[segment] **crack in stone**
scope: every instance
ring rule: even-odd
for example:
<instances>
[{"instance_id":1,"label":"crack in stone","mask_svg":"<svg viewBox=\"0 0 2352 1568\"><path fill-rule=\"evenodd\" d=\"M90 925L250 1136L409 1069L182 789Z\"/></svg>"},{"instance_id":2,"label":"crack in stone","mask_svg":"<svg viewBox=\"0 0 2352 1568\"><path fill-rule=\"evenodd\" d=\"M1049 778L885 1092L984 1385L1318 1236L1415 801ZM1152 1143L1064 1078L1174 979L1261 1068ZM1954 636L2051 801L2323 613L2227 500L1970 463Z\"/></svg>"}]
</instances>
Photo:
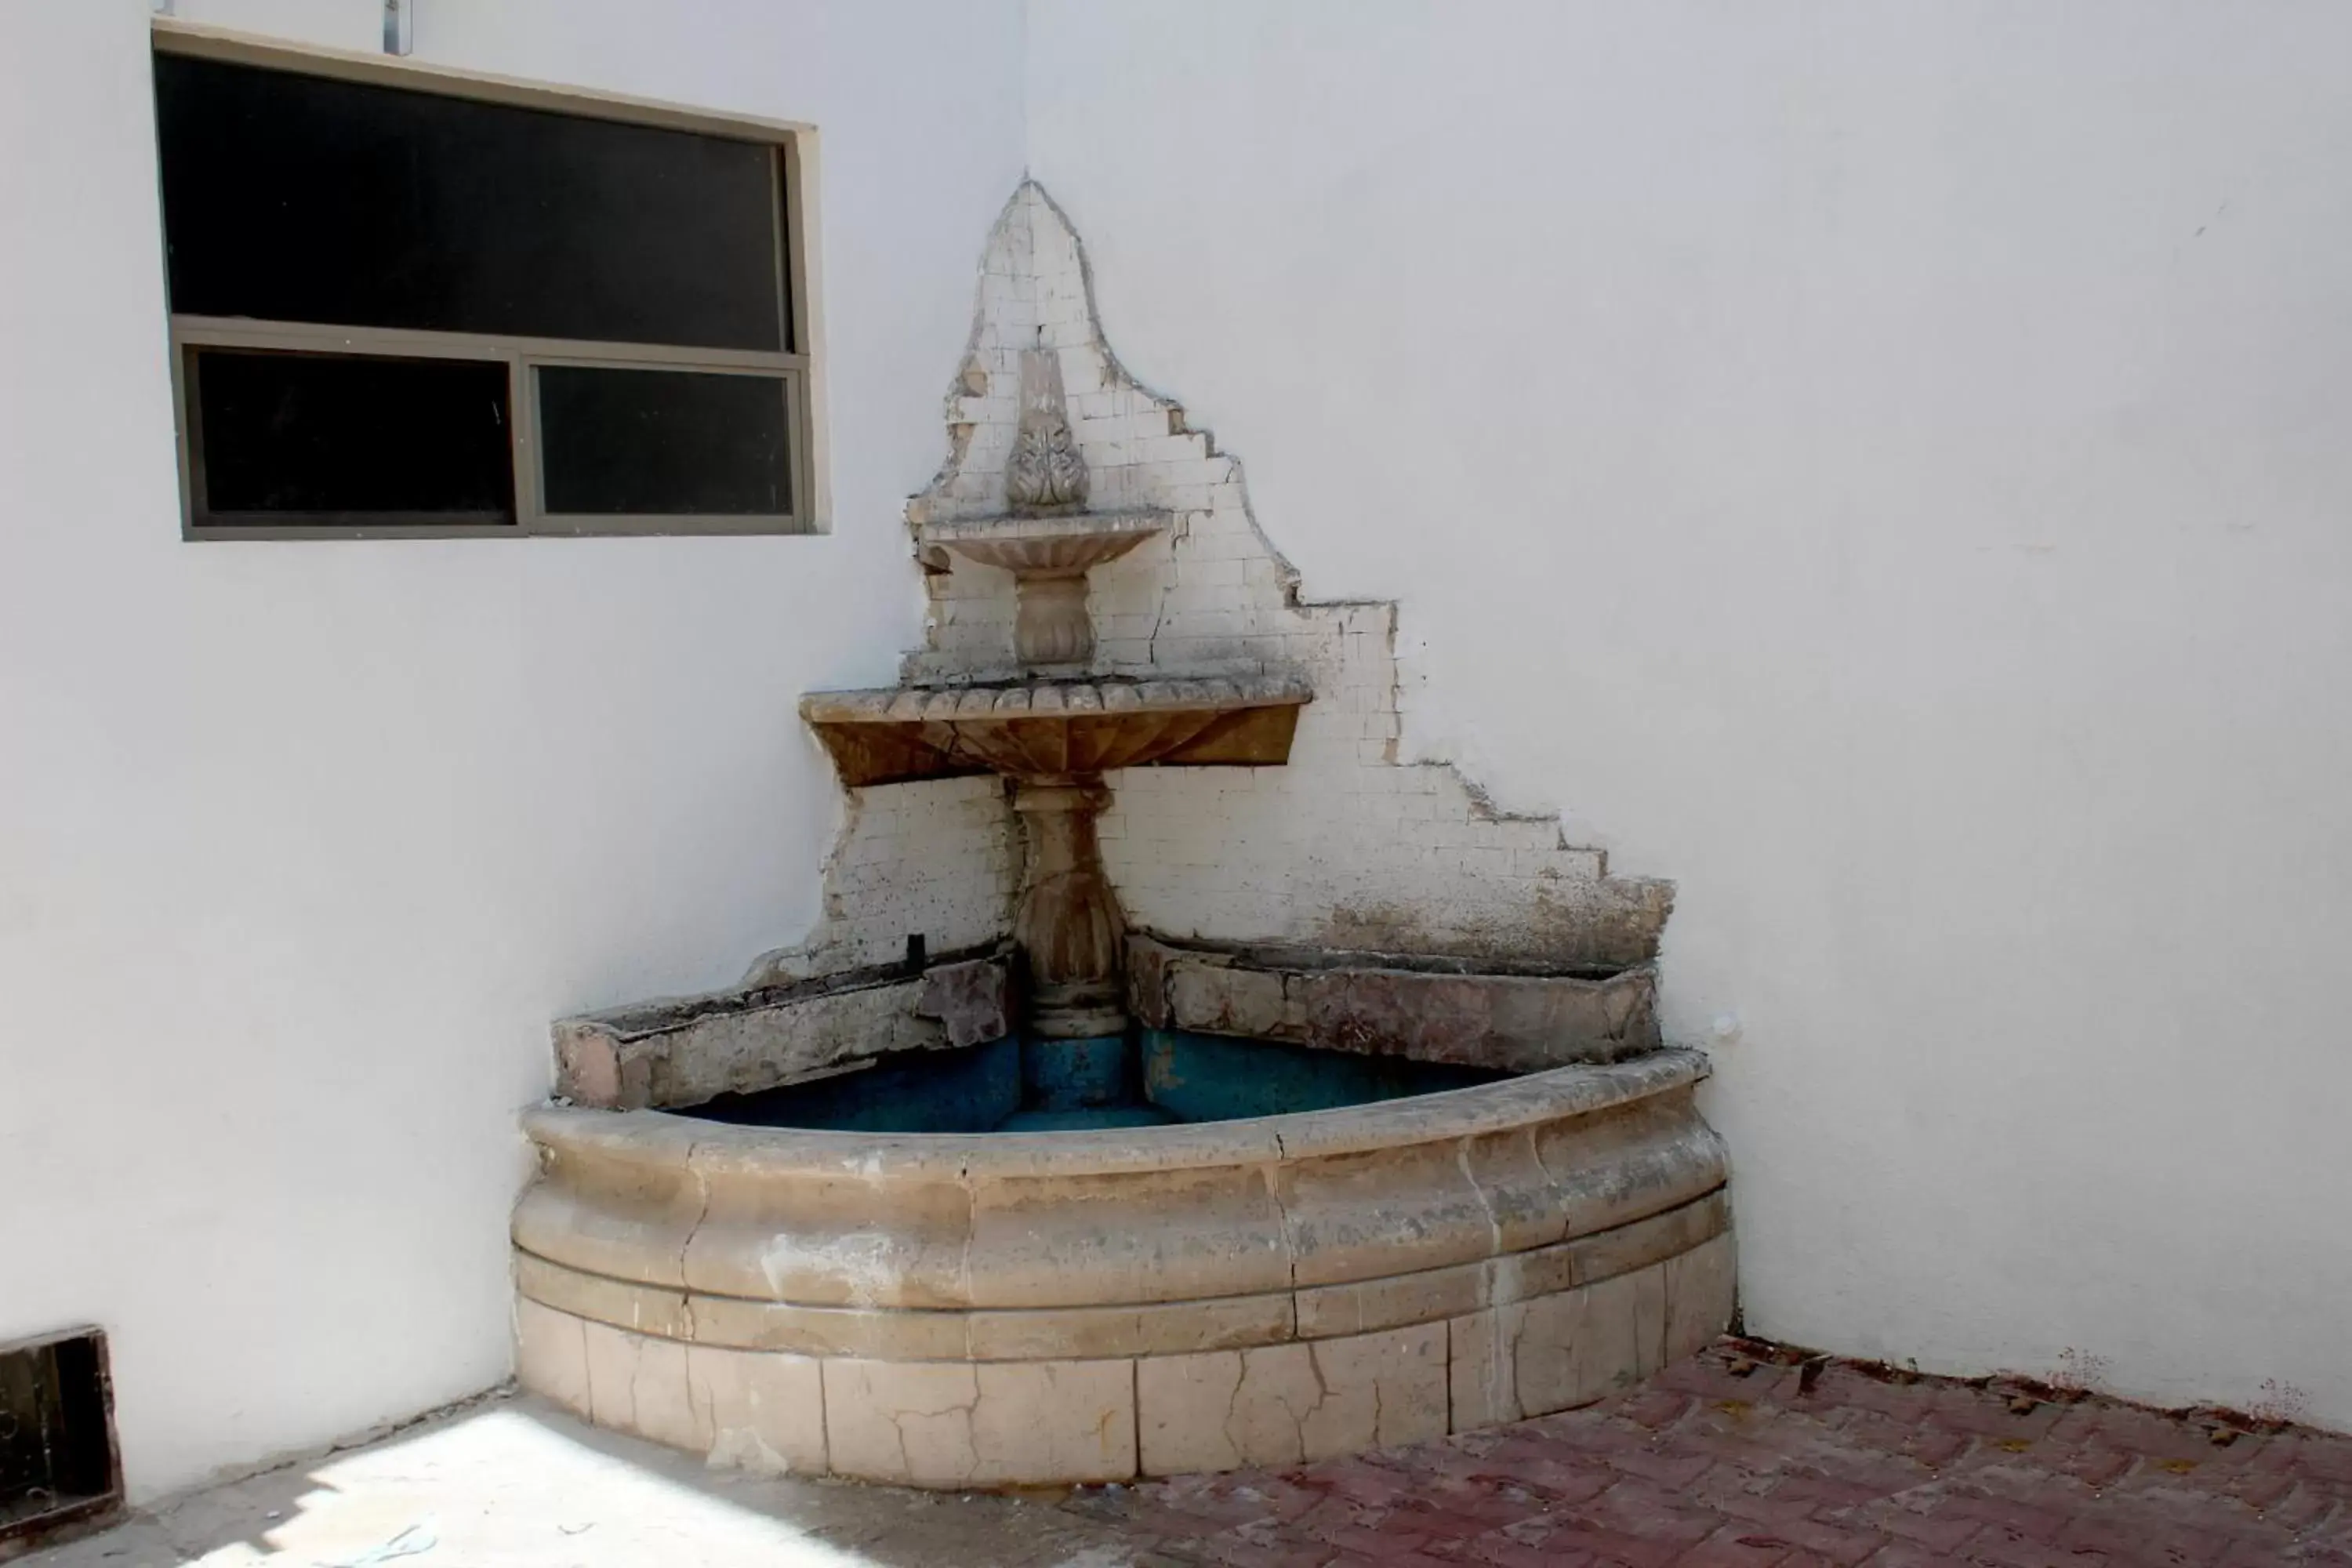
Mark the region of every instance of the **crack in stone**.
<instances>
[{"instance_id":1,"label":"crack in stone","mask_svg":"<svg viewBox=\"0 0 2352 1568\"><path fill-rule=\"evenodd\" d=\"M834 1468L830 1427L830 1402L825 1363L820 1360L817 1365L817 1403L820 1430L820 1446L825 1470L830 1473Z\"/></svg>"},{"instance_id":2,"label":"crack in stone","mask_svg":"<svg viewBox=\"0 0 2352 1568\"><path fill-rule=\"evenodd\" d=\"M1286 1403L1281 1403L1285 1413L1290 1416L1297 1443L1297 1453L1294 1463L1307 1462L1307 1426L1331 1400L1332 1391L1321 1363L1318 1346L1311 1343L1307 1347L1307 1368L1316 1384L1317 1392L1314 1400L1303 1412L1292 1410Z\"/></svg>"},{"instance_id":3,"label":"crack in stone","mask_svg":"<svg viewBox=\"0 0 2352 1568\"><path fill-rule=\"evenodd\" d=\"M1315 1359L1315 1347L1307 1343L1307 1371L1315 1379L1315 1402L1303 1411L1295 1411L1286 1396L1286 1390L1277 1382L1273 1388L1273 1405L1291 1424L1291 1447L1295 1451L1283 1457L1287 1465L1305 1465L1307 1455L1307 1426L1331 1394L1331 1388L1325 1383L1322 1369ZM1244 1455L1244 1460L1263 1462L1262 1455Z\"/></svg>"},{"instance_id":4,"label":"crack in stone","mask_svg":"<svg viewBox=\"0 0 2352 1568\"><path fill-rule=\"evenodd\" d=\"M1157 666L1157 641L1164 624L1169 600L1178 586L1175 571L1171 571L1161 583L1152 626L1147 637L1147 647L1144 663ZM1179 513L1169 536L1169 548L1172 568L1175 547L1189 537L1189 513ZM1104 351L1108 359L1107 344Z\"/></svg>"},{"instance_id":5,"label":"crack in stone","mask_svg":"<svg viewBox=\"0 0 2352 1568\"><path fill-rule=\"evenodd\" d=\"M1565 1199L1566 1184L1544 1157L1541 1139L1530 1129L1525 1137L1530 1155L1545 1181L1548 1198L1559 1200L1559 1229L1550 1235L1549 1245L1556 1245L1570 1240L1573 1216Z\"/></svg>"},{"instance_id":6,"label":"crack in stone","mask_svg":"<svg viewBox=\"0 0 2352 1568\"><path fill-rule=\"evenodd\" d=\"M1444 1322L1441 1344L1444 1355L1442 1363L1446 1410L1446 1430L1449 1435L1461 1431L1454 1397L1454 1368L1456 1323L1465 1320L1451 1320Z\"/></svg>"},{"instance_id":7,"label":"crack in stone","mask_svg":"<svg viewBox=\"0 0 2352 1568\"><path fill-rule=\"evenodd\" d=\"M1278 1163L1264 1172L1270 1200L1274 1205L1282 1226L1289 1287L1293 1294L1293 1312L1295 1322L1297 1307L1295 1293L1297 1288L1297 1247L1294 1223L1279 1192L1279 1178L1282 1163L1287 1163L1288 1155L1279 1131L1272 1134L1277 1149Z\"/></svg>"},{"instance_id":8,"label":"crack in stone","mask_svg":"<svg viewBox=\"0 0 2352 1568\"><path fill-rule=\"evenodd\" d=\"M898 1471L901 1476L911 1480L913 1472L901 1414L893 1412L888 1416L893 1428L898 1452Z\"/></svg>"},{"instance_id":9,"label":"crack in stone","mask_svg":"<svg viewBox=\"0 0 2352 1568\"><path fill-rule=\"evenodd\" d=\"M698 1140L688 1143L684 1167L696 1183L698 1196L698 1210L678 1247L677 1264L680 1280L681 1308L687 1331L685 1337L690 1341L695 1337L690 1289L686 1280L686 1258L692 1243L708 1217L711 1195L708 1178L694 1163L695 1155L702 1145Z\"/></svg>"},{"instance_id":10,"label":"crack in stone","mask_svg":"<svg viewBox=\"0 0 2352 1568\"><path fill-rule=\"evenodd\" d=\"M1496 1369L1496 1378L1507 1377L1510 1403L1507 1412L1494 1412L1507 1419L1519 1419L1526 1415L1526 1407L1521 1364L1521 1351L1528 1321L1532 1314L1524 1304L1512 1309L1516 1314L1507 1345L1504 1348L1504 1364ZM1489 1384L1500 1394L1501 1385L1497 1383ZM1498 1319L1496 1330L1502 1326Z\"/></svg>"},{"instance_id":11,"label":"crack in stone","mask_svg":"<svg viewBox=\"0 0 2352 1568\"><path fill-rule=\"evenodd\" d=\"M639 1335L626 1335L626 1348L628 1354L628 1368L625 1379L628 1401L628 1416L624 1429L642 1435L637 1405L638 1380L644 1370L642 1358L646 1342Z\"/></svg>"},{"instance_id":12,"label":"crack in stone","mask_svg":"<svg viewBox=\"0 0 2352 1568\"><path fill-rule=\"evenodd\" d=\"M676 1261L680 1278L679 1308L684 1342L680 1349L680 1372L685 1407L691 1420L698 1404L695 1388L692 1344L698 1335L691 1292L686 1282L686 1258L692 1242L709 1215L711 1191L707 1178L693 1163L701 1142L690 1141L684 1162L688 1173L695 1181L698 1193L698 1211L680 1242ZM633 1374L631 1391L632 1429L635 1429L635 1379ZM711 1412L713 1432L717 1432L715 1406Z\"/></svg>"},{"instance_id":13,"label":"crack in stone","mask_svg":"<svg viewBox=\"0 0 2352 1568\"><path fill-rule=\"evenodd\" d=\"M982 1402L985 1396L980 1375L980 1367L973 1368L973 1394L971 1403L962 1408L965 1434L965 1447L970 1459L963 1467L963 1478L968 1483L980 1468L981 1459L978 1450L976 1416ZM1045 1373L1049 1388L1053 1380L1050 1367Z\"/></svg>"},{"instance_id":14,"label":"crack in stone","mask_svg":"<svg viewBox=\"0 0 2352 1568\"><path fill-rule=\"evenodd\" d=\"M1465 1140L1457 1143L1457 1165L1478 1202L1489 1226L1491 1255L1501 1256L1505 1251L1503 1227L1489 1194L1478 1181L1470 1165L1470 1141Z\"/></svg>"},{"instance_id":15,"label":"crack in stone","mask_svg":"<svg viewBox=\"0 0 2352 1568\"><path fill-rule=\"evenodd\" d=\"M982 1397L977 1366L965 1367L971 1377L971 1392L967 1399L951 1401L936 1409L901 1407L882 1411L890 1424L898 1447L900 1475L911 1480L914 1475L905 1424L908 1419L942 1420L961 1415L963 1418L965 1452L969 1458L961 1468L961 1478L968 1482L976 1472L980 1464L972 1419ZM873 1393L869 1384L869 1400Z\"/></svg>"},{"instance_id":16,"label":"crack in stone","mask_svg":"<svg viewBox=\"0 0 2352 1568\"><path fill-rule=\"evenodd\" d=\"M962 1301L968 1308L972 1301L971 1257L977 1225L977 1193L970 1179L971 1166L969 1161L960 1168L958 1180L967 1201L966 1226L960 1252L958 1280ZM971 1320L968 1311L961 1323L967 1359L971 1356Z\"/></svg>"},{"instance_id":17,"label":"crack in stone","mask_svg":"<svg viewBox=\"0 0 2352 1568\"><path fill-rule=\"evenodd\" d=\"M1657 1266L1661 1279L1660 1293L1662 1303L1654 1370L1664 1367L1672 1352L1675 1334L1677 1265L1690 1254L1686 1252L1661 1260Z\"/></svg>"},{"instance_id":18,"label":"crack in stone","mask_svg":"<svg viewBox=\"0 0 2352 1568\"><path fill-rule=\"evenodd\" d=\"M1236 1434L1235 1426L1239 1417L1239 1405L1242 1391L1248 1380L1248 1350L1236 1352L1234 1383L1228 1395L1227 1410L1221 1427L1237 1463L1247 1463L1252 1458L1243 1438Z\"/></svg>"}]
</instances>

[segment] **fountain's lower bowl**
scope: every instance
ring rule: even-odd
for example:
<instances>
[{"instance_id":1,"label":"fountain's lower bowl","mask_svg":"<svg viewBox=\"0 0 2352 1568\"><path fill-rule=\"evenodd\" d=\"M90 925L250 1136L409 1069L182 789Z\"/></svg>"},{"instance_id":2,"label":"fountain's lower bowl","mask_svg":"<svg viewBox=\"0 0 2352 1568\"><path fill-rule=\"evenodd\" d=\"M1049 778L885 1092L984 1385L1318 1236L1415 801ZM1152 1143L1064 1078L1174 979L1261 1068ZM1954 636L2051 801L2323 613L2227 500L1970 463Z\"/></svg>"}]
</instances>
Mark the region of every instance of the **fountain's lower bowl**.
<instances>
[{"instance_id":1,"label":"fountain's lower bowl","mask_svg":"<svg viewBox=\"0 0 2352 1568\"><path fill-rule=\"evenodd\" d=\"M801 700L802 716L832 754L844 784L854 787L992 772L1016 777L1068 777L1145 765L1273 765L1287 761L1300 708L1312 700L1311 688L1296 673L1263 672L1243 676L1192 679L1047 679L942 688L907 688L812 693Z\"/></svg>"},{"instance_id":2,"label":"fountain's lower bowl","mask_svg":"<svg viewBox=\"0 0 2352 1568\"><path fill-rule=\"evenodd\" d=\"M1306 1113L1076 1132L928 1133L744 1125L655 1110L537 1110L525 1119L542 1168L514 1215L520 1380L596 1421L733 1464L933 1487L1074 1483L1305 1460L1457 1431L1591 1402L1699 1347L1730 1321L1734 1273L1723 1147L1692 1103L1704 1058L1667 1051Z\"/></svg>"}]
</instances>

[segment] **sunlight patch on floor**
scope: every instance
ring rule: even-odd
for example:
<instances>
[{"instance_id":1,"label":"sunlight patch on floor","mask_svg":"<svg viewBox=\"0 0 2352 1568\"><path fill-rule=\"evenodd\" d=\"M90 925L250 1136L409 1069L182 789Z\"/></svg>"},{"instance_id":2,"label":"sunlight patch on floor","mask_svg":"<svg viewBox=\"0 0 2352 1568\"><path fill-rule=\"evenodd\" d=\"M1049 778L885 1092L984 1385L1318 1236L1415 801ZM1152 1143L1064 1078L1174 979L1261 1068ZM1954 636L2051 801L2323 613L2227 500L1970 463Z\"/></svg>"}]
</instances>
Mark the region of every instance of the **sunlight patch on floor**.
<instances>
[{"instance_id":1,"label":"sunlight patch on floor","mask_svg":"<svg viewBox=\"0 0 2352 1568\"><path fill-rule=\"evenodd\" d=\"M438 1568L444 1564L545 1564L565 1568L681 1568L755 1563L782 1568L877 1568L873 1560L813 1538L802 1526L756 1506L727 1493L741 1483L682 1467L678 1475L642 1463L640 1448L607 1452L515 1405L501 1404L294 1472L282 1472L189 1500L165 1514L151 1547L106 1552L107 1568L159 1568L193 1563L207 1567ZM59 1565L100 1561L93 1541L58 1553Z\"/></svg>"}]
</instances>

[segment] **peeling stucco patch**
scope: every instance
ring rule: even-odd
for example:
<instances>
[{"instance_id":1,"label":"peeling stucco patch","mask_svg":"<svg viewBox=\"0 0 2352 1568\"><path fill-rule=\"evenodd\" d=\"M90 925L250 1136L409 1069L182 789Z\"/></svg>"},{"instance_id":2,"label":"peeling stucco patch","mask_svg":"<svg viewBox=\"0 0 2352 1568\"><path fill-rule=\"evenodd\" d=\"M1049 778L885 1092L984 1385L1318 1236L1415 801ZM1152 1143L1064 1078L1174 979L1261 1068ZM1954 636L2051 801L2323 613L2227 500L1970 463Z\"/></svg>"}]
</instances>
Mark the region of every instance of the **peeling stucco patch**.
<instances>
[{"instance_id":1,"label":"peeling stucco patch","mask_svg":"<svg viewBox=\"0 0 2352 1568\"><path fill-rule=\"evenodd\" d=\"M1104 856L1131 921L1181 937L1625 966L1652 960L1672 900L1668 883L1610 876L1603 851L1570 843L1557 816L1504 813L1450 764L1403 760L1397 605L1383 602L1315 602L1257 521L1238 460L1120 363L1101 331L1087 257L1066 216L1033 182L1016 191L987 238L972 331L945 399L948 460L907 510L910 524L950 522L1003 510L1005 467L1019 426L1020 353L1041 347L1055 356L1096 509L1166 510L1174 526L1091 577L1097 674L1205 676L1301 671L1315 687L1286 767L1139 769L1111 777L1117 797L1099 825ZM766 973L805 973L885 958L915 933L939 947L991 940L1006 930L1019 855L996 781L961 780L854 791L826 873L824 916L806 943L766 959ZM906 680L944 686L1012 676L1013 584L1009 574L918 552L930 603L925 646L905 659Z\"/></svg>"}]
</instances>

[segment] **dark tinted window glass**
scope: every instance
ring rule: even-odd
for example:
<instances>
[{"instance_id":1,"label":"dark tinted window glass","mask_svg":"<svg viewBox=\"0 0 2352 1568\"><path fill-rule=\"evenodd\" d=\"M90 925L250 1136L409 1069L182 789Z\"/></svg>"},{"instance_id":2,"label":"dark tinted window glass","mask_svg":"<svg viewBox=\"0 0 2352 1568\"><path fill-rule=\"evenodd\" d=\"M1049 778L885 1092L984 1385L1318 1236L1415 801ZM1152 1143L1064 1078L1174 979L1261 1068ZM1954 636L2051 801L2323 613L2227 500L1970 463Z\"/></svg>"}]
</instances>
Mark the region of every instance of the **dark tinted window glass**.
<instances>
[{"instance_id":1,"label":"dark tinted window glass","mask_svg":"<svg viewBox=\"0 0 2352 1568\"><path fill-rule=\"evenodd\" d=\"M782 381L768 376L549 366L537 371L545 509L551 513L624 514L781 514L789 512L785 403Z\"/></svg>"},{"instance_id":2,"label":"dark tinted window glass","mask_svg":"<svg viewBox=\"0 0 2352 1568\"><path fill-rule=\"evenodd\" d=\"M774 150L760 144L163 54L156 58L158 122L173 310L184 314L769 351L783 349L777 249L779 184Z\"/></svg>"},{"instance_id":3,"label":"dark tinted window glass","mask_svg":"<svg viewBox=\"0 0 2352 1568\"><path fill-rule=\"evenodd\" d=\"M201 350L193 352L191 398L194 407L206 512L251 514L253 522L280 522L282 513L426 513L417 521L510 521L513 512L507 367L503 363Z\"/></svg>"}]
</instances>

